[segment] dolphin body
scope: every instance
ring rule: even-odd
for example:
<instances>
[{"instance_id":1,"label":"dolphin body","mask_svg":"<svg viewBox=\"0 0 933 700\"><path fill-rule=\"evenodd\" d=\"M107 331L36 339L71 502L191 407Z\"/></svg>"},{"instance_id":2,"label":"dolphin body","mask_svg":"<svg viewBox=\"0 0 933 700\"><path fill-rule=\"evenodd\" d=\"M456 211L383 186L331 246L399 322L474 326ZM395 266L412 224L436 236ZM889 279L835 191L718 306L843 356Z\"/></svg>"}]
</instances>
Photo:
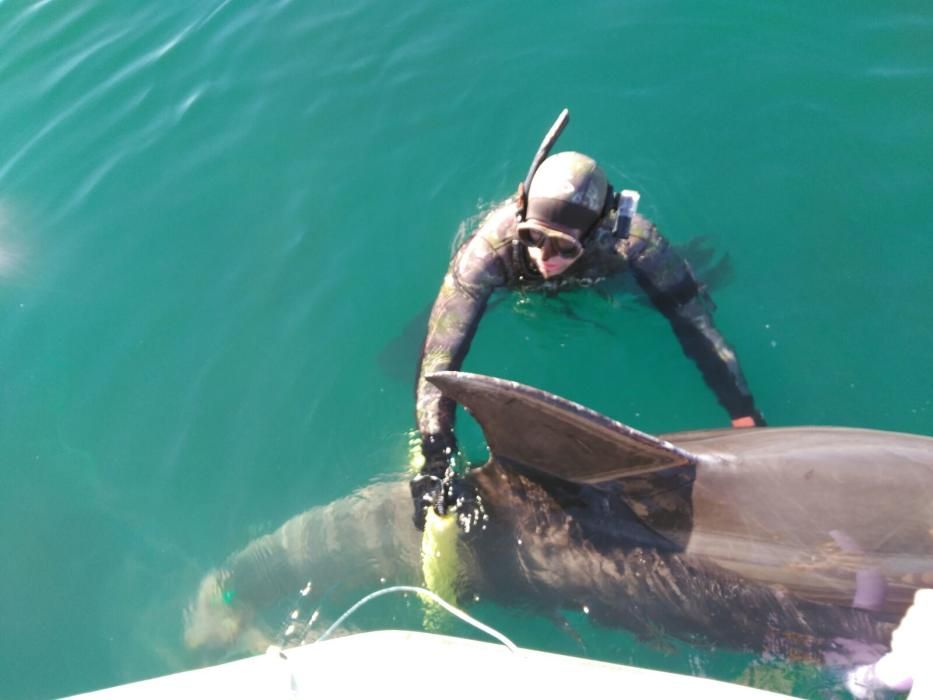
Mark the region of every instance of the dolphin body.
<instances>
[{"instance_id":1,"label":"dolphin body","mask_svg":"<svg viewBox=\"0 0 933 700\"><path fill-rule=\"evenodd\" d=\"M893 628L919 588L933 586L933 437L869 430L821 427L730 429L647 435L565 399L513 382L460 372L440 372L428 379L467 408L482 426L492 455L487 464L464 475L483 503L485 523L459 536L457 589L463 601L473 596L545 610L586 609L593 621L647 634L665 633L680 639L833 665L871 662L884 654ZM267 641L251 623L253 613L295 593L310 578L318 590L421 583L421 534L411 525L411 505L406 480L372 484L351 496L293 517L275 532L254 541L205 578L187 616L186 640L191 647L231 644L235 639L258 647ZM236 593L233 605L217 605L216 600Z\"/></svg>"}]
</instances>

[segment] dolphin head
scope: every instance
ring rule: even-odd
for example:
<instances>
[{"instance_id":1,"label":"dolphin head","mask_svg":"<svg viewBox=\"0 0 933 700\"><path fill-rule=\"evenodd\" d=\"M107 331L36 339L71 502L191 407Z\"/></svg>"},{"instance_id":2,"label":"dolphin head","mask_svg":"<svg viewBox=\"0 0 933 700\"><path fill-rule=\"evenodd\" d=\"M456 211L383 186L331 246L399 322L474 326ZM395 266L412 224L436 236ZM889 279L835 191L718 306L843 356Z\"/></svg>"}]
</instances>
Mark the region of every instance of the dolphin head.
<instances>
[{"instance_id":1,"label":"dolphin head","mask_svg":"<svg viewBox=\"0 0 933 700\"><path fill-rule=\"evenodd\" d=\"M230 650L233 646L242 651L257 653L264 651L271 642L270 638L253 625L254 612L252 607L235 599L224 586L230 574L223 570L212 570L201 580L195 597L184 613L184 640L187 647L193 650L221 649Z\"/></svg>"}]
</instances>

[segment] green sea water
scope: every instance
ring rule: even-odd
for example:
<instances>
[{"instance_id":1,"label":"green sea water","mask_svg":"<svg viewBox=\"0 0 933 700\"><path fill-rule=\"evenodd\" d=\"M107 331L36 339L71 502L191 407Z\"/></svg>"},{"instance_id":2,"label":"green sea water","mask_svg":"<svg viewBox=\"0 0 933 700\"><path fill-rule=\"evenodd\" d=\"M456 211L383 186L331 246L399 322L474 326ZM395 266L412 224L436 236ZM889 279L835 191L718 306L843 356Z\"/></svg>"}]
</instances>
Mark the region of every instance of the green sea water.
<instances>
[{"instance_id":1,"label":"green sea water","mask_svg":"<svg viewBox=\"0 0 933 700\"><path fill-rule=\"evenodd\" d=\"M0 619L0 697L49 698L190 668L202 663L182 645L182 612L205 570L290 516L405 468L413 411L412 385L425 310L439 287L454 238L486 205L513 192L547 127L565 105L572 117L559 147L589 152L603 163L614 185L641 190L641 208L675 245L687 246L718 307L715 321L737 351L758 403L772 425L833 424L933 434L933 229L930 212L933 147L933 7L927 2L638 1L563 3L189 0L183 1L0 0ZM648 432L725 425L727 419L659 315L628 294L585 289L553 300L505 298L484 319L464 369L515 379L561 393ZM571 619L591 657L739 681L817 698L831 691L804 668L768 666L741 655L591 628L583 615ZM578 643L544 619L484 603L473 611L525 646L581 654ZM408 603L387 601L357 624L375 626L418 622ZM482 453L477 431L465 425L467 449Z\"/></svg>"}]
</instances>

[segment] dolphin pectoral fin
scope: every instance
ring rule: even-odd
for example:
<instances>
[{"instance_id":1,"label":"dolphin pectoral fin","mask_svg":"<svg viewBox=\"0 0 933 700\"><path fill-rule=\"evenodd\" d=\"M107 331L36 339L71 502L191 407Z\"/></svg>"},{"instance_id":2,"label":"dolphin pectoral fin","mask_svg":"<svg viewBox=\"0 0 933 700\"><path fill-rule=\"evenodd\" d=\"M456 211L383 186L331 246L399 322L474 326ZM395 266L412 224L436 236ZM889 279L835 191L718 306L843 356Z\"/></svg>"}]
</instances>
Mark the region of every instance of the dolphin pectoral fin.
<instances>
[{"instance_id":1,"label":"dolphin pectoral fin","mask_svg":"<svg viewBox=\"0 0 933 700\"><path fill-rule=\"evenodd\" d=\"M592 484L694 463L698 460L694 455L665 441L610 419L583 406L538 389L514 382L471 373L444 371L426 377L447 396L463 405L474 417L483 429L490 451L498 458L571 482Z\"/></svg>"},{"instance_id":2,"label":"dolphin pectoral fin","mask_svg":"<svg viewBox=\"0 0 933 700\"><path fill-rule=\"evenodd\" d=\"M564 615L559 610L550 610L548 616L557 629L568 636L578 647L581 653L585 655L588 653L588 649L583 639L576 629Z\"/></svg>"}]
</instances>

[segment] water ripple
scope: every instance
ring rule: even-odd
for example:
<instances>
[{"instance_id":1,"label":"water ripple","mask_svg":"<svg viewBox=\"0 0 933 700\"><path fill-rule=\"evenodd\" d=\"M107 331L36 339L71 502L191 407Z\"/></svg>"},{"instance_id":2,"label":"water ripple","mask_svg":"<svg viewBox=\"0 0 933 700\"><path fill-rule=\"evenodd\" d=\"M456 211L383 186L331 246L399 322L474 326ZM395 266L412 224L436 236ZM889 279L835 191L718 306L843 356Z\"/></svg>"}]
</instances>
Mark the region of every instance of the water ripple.
<instances>
[{"instance_id":1,"label":"water ripple","mask_svg":"<svg viewBox=\"0 0 933 700\"><path fill-rule=\"evenodd\" d=\"M119 31L108 31L106 36L86 47L77 51L74 55L67 59L59 66L50 71L47 77L39 83L42 92L50 92L54 90L66 79L71 78L75 71L103 49L123 39L130 33L131 29L127 27Z\"/></svg>"}]
</instances>

